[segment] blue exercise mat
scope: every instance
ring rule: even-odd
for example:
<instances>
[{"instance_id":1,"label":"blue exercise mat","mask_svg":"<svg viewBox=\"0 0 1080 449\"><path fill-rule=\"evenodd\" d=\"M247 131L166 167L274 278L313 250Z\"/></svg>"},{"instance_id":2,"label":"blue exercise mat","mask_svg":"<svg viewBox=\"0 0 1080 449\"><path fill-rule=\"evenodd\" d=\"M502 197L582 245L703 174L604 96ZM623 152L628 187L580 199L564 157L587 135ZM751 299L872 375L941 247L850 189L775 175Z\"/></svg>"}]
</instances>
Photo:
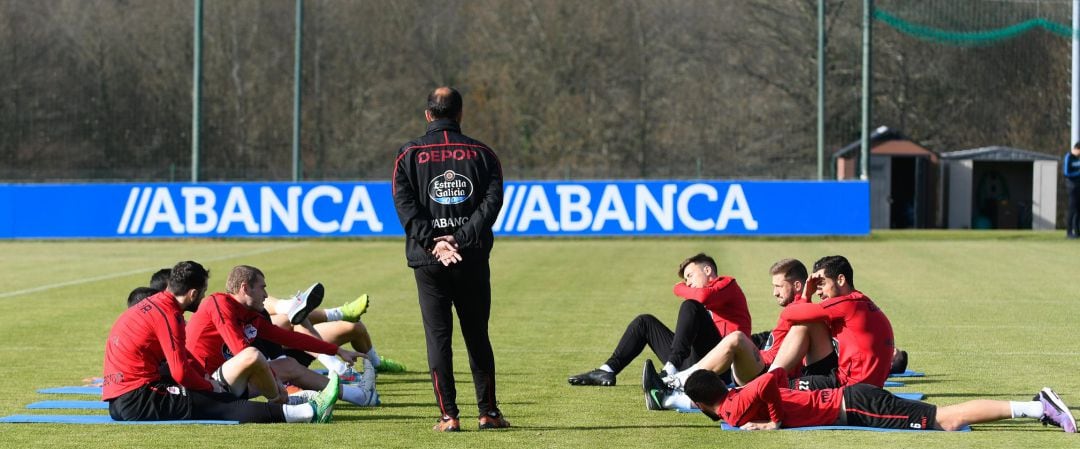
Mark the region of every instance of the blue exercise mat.
<instances>
[{"instance_id":1,"label":"blue exercise mat","mask_svg":"<svg viewBox=\"0 0 1080 449\"><path fill-rule=\"evenodd\" d=\"M66 386L62 387L57 387L37 390L38 393L47 394L71 394L94 395L102 395L102 387L88 386Z\"/></svg>"},{"instance_id":2,"label":"blue exercise mat","mask_svg":"<svg viewBox=\"0 0 1080 449\"><path fill-rule=\"evenodd\" d=\"M925 377L925 373L910 370L906 370L906 371L902 373L890 374L889 377L892 378L919 377Z\"/></svg>"},{"instance_id":3,"label":"blue exercise mat","mask_svg":"<svg viewBox=\"0 0 1080 449\"><path fill-rule=\"evenodd\" d=\"M936 430L897 429L890 429L855 426L809 426L807 427L783 428L779 430L794 431L807 431L830 430L864 431L877 432L940 432ZM728 424L722 422L720 427L724 430L742 431L741 428L729 426ZM969 426L966 426L957 431L963 432L967 432L971 430Z\"/></svg>"},{"instance_id":4,"label":"blue exercise mat","mask_svg":"<svg viewBox=\"0 0 1080 449\"><path fill-rule=\"evenodd\" d=\"M77 424L111 424L134 425L170 425L193 424L222 425L234 425L240 423L236 421L202 420L145 421L116 421L107 415L13 415L0 418L0 423L44 423Z\"/></svg>"},{"instance_id":5,"label":"blue exercise mat","mask_svg":"<svg viewBox=\"0 0 1080 449\"><path fill-rule=\"evenodd\" d=\"M99 410L108 410L109 404L103 401L87 401L65 400L59 401L42 401L31 403L26 406L27 409L76 409Z\"/></svg>"},{"instance_id":6,"label":"blue exercise mat","mask_svg":"<svg viewBox=\"0 0 1080 449\"><path fill-rule=\"evenodd\" d=\"M896 381L887 381L884 383L884 387L902 387L906 385L902 382Z\"/></svg>"}]
</instances>

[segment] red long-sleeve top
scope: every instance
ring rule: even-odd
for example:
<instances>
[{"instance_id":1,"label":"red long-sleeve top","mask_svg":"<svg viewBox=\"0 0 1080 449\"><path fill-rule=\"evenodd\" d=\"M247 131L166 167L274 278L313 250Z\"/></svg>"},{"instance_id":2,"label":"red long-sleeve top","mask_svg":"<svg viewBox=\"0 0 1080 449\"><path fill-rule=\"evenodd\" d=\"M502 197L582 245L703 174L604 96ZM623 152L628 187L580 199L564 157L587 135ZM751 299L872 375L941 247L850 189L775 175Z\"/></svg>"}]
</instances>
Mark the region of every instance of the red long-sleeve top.
<instances>
[{"instance_id":1,"label":"red long-sleeve top","mask_svg":"<svg viewBox=\"0 0 1080 449\"><path fill-rule=\"evenodd\" d=\"M778 317L776 326L772 329L770 346L760 352L764 366L769 366L775 359L783 342L793 323L784 318L782 314ZM810 303L810 300L798 294L793 301L788 306L795 304ZM798 375L798 368L789 375ZM800 362L799 367L803 366Z\"/></svg>"},{"instance_id":2,"label":"red long-sleeve top","mask_svg":"<svg viewBox=\"0 0 1080 449\"><path fill-rule=\"evenodd\" d=\"M185 328L182 309L172 293L164 291L147 298L124 311L111 328L106 344L104 362L103 400L110 400L143 386L161 379L159 367L163 361L167 363L171 375L176 382L190 390L211 391L213 387L206 378L206 373L185 348Z\"/></svg>"},{"instance_id":3,"label":"red long-sleeve top","mask_svg":"<svg viewBox=\"0 0 1080 449\"><path fill-rule=\"evenodd\" d=\"M212 372L217 369L235 354L252 345L256 337L296 349L332 355L337 353L338 346L308 335L277 327L258 312L250 309L226 293L215 293L204 300L187 325L188 339L187 348L207 372Z\"/></svg>"},{"instance_id":4,"label":"red long-sleeve top","mask_svg":"<svg viewBox=\"0 0 1080 449\"><path fill-rule=\"evenodd\" d=\"M783 368L777 368L758 377L743 387L729 390L714 413L731 426L738 427L750 422L759 422L770 421L780 423L781 427L802 427L834 424L838 419L843 397L843 388L805 391L795 390L788 388L788 376Z\"/></svg>"},{"instance_id":5,"label":"red long-sleeve top","mask_svg":"<svg viewBox=\"0 0 1080 449\"><path fill-rule=\"evenodd\" d=\"M730 333L738 330L748 335L752 334L751 327L751 320L744 293L737 284L734 278L721 276L708 282L704 287L698 288L691 287L682 282L675 284L673 290L675 295L682 298L699 302L710 312L715 325L721 336L725 336Z\"/></svg>"},{"instance_id":6,"label":"red long-sleeve top","mask_svg":"<svg viewBox=\"0 0 1080 449\"><path fill-rule=\"evenodd\" d=\"M850 294L828 299L818 304L808 303L788 305L781 313L781 317L794 323L798 323L822 320L826 321L833 337L837 340L838 352L838 363L837 378L841 385L864 383L882 387L889 376L894 346L894 336L890 321L881 309L876 306L871 300L860 292L855 291Z\"/></svg>"}]
</instances>

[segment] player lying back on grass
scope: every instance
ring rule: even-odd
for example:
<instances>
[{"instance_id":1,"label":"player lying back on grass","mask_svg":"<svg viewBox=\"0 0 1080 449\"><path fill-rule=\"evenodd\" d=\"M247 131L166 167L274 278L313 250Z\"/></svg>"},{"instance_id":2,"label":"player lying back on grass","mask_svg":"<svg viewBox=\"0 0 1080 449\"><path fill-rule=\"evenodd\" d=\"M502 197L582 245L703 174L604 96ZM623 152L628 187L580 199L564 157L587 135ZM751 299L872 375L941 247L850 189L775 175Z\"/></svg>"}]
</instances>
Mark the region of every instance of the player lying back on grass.
<instances>
[{"instance_id":1,"label":"player lying back on grass","mask_svg":"<svg viewBox=\"0 0 1080 449\"><path fill-rule=\"evenodd\" d=\"M780 428L838 425L892 429L957 431L968 425L1014 418L1030 418L1061 427L1067 433L1076 433L1076 421L1061 398L1051 388L1044 388L1030 401L973 400L954 405L939 407L925 402L901 399L881 388L866 384L858 384L837 388L808 391L788 388L787 374L781 366L760 376L742 388L729 389L717 374L707 370L698 370L686 380L685 391L704 414L714 420L722 420L729 425L748 430L772 430Z\"/></svg>"}]
</instances>

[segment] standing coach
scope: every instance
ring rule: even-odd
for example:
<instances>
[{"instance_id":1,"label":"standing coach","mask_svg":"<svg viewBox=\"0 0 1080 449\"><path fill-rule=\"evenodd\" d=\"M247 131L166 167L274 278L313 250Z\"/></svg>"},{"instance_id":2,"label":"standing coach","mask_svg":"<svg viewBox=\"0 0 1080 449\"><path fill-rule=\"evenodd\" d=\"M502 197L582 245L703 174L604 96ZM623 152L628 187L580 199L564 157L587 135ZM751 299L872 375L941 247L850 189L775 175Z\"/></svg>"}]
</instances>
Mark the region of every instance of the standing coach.
<instances>
[{"instance_id":1,"label":"standing coach","mask_svg":"<svg viewBox=\"0 0 1080 449\"><path fill-rule=\"evenodd\" d=\"M406 236L406 255L408 264L414 271L425 332L429 368L441 417L434 427L436 431L460 431L452 359L452 306L456 309L467 350L476 391L480 429L506 428L510 426L497 407L494 358L488 332L491 299L489 257L494 241L492 227L503 204L503 179L501 165L495 153L484 144L461 133L462 97L454 88L438 87L429 95L425 117L428 124L426 134L402 146L397 153L392 181L395 207Z\"/></svg>"}]
</instances>

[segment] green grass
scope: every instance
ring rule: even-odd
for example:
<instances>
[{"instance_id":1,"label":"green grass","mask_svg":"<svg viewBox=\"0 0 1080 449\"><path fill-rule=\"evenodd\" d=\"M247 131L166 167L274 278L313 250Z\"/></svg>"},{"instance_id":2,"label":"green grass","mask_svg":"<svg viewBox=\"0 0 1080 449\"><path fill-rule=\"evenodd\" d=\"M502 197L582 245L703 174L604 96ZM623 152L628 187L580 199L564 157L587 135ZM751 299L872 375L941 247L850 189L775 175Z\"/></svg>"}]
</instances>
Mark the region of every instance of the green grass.
<instances>
[{"instance_id":1,"label":"green grass","mask_svg":"<svg viewBox=\"0 0 1080 449\"><path fill-rule=\"evenodd\" d=\"M1076 437L1023 420L975 426L975 432L910 434L857 432L723 432L703 415L645 411L637 380L646 352L620 375L617 388L569 387L566 376L595 367L607 358L628 321L639 313L651 313L673 325L678 303L671 293L679 261L701 250L715 256L722 272L736 277L748 297L756 331L771 328L778 312L771 296L767 269L777 258L796 257L810 264L822 255L843 254L853 261L856 284L890 315L899 344L911 354L911 368L929 373L896 391L921 391L935 404L948 405L974 398L1027 400L1042 386L1052 386L1070 403L1080 405L1080 349L1074 329L1080 310L1076 284L1080 244L1064 241L1057 233L897 232L856 239L689 239L499 240L493 255L493 311L490 328L497 357L500 405L515 427L509 431L477 432L473 391L463 341L455 339L459 399L465 432L451 436L430 432L437 412L427 375L423 336L412 273L405 265L401 241L300 240L280 241L0 241L0 381L0 415L34 413L23 407L33 401L65 398L36 394L38 388L78 384L86 376L99 376L105 337L131 288L144 284L154 270L184 259L200 260L212 270L211 288L220 290L230 267L243 263L263 268L272 294L287 295L319 279L327 286L326 305L340 304L366 291L374 300L365 319L381 354L407 363L411 373L380 376L381 408L339 407L333 425L133 426L0 425L0 447L246 447L255 442L276 447L916 447L1077 447Z\"/></svg>"}]
</instances>

